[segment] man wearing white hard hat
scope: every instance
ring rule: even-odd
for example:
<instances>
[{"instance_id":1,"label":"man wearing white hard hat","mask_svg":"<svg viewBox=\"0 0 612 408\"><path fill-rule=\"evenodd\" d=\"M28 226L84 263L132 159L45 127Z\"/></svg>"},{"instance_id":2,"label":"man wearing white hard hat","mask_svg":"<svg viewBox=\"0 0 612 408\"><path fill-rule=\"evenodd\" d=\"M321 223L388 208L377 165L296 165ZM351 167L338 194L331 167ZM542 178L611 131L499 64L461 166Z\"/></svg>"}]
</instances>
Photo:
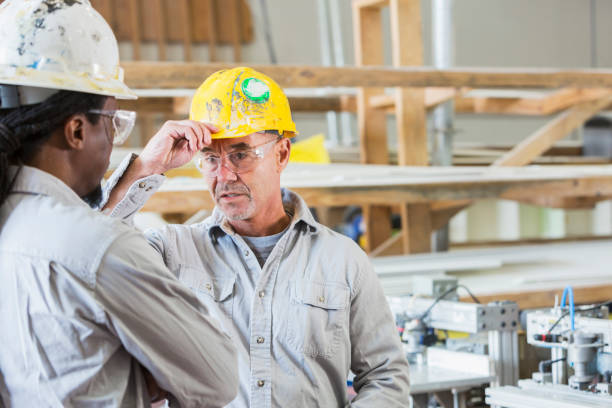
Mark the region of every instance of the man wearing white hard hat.
<instances>
[{"instance_id":1,"label":"man wearing white hard hat","mask_svg":"<svg viewBox=\"0 0 612 408\"><path fill-rule=\"evenodd\" d=\"M7 0L0 7L0 211L0 407L147 407L153 399L157 384L171 394L169 398L181 407L220 407L233 399L237 389L236 349L205 306L172 275L157 252L152 249L141 234L122 223L93 210L86 203L94 204L101 199L100 182L108 165L113 142L120 143L130 134L136 114L118 110L116 99L136 98L123 82L116 41L109 26L86 0ZM198 122L167 122L157 134L174 141L173 157L194 154L216 129ZM130 163L136 168L143 162L139 157Z\"/></svg>"},{"instance_id":2,"label":"man wearing white hard hat","mask_svg":"<svg viewBox=\"0 0 612 408\"><path fill-rule=\"evenodd\" d=\"M236 343L240 381L239 393L227 407L236 408L333 407L396 408L409 406L409 367L381 286L366 254L351 240L318 223L300 196L281 187L281 174L288 164L291 147L290 139L296 132L287 97L277 83L267 76L250 68L240 67L214 73L198 88L191 106L191 119L213 124L219 129L196 156L196 162L216 206L211 216L199 223L188 225L171 225L145 233L151 244L163 257L169 269L217 315ZM136 165L116 171L110 180L120 180L111 193L108 205L113 216L128 218L142 206L150 194L137 187L142 183L160 185L164 176L138 170ZM165 152L171 144L158 134L146 147L147 161L155 158L162 173L168 169ZM349 371L353 371L356 396L350 401L347 386Z\"/></svg>"}]
</instances>

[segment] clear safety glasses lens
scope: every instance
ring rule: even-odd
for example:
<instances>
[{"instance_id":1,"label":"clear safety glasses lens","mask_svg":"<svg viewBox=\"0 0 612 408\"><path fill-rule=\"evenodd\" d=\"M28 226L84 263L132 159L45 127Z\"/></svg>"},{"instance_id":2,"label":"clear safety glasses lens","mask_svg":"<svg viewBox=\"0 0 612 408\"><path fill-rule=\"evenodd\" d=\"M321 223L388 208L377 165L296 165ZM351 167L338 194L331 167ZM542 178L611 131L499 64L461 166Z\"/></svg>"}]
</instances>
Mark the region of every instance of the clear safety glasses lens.
<instances>
[{"instance_id":1,"label":"clear safety glasses lens","mask_svg":"<svg viewBox=\"0 0 612 408\"><path fill-rule=\"evenodd\" d=\"M263 158L270 149L280 138L252 147L253 149L231 152L223 156L219 156L213 153L205 152L199 152L196 161L196 166L204 175L211 175L216 173L222 164L231 171L237 174L248 172L254 168L259 160Z\"/></svg>"},{"instance_id":2,"label":"clear safety glasses lens","mask_svg":"<svg viewBox=\"0 0 612 408\"><path fill-rule=\"evenodd\" d=\"M134 127L137 115L135 111L119 110L98 110L94 109L89 111L89 113L98 114L111 118L114 132L113 143L115 145L122 145L127 139Z\"/></svg>"},{"instance_id":3,"label":"clear safety glasses lens","mask_svg":"<svg viewBox=\"0 0 612 408\"><path fill-rule=\"evenodd\" d=\"M112 120L115 133L113 141L113 145L120 145L124 143L127 139L131 133L134 127L136 119L136 112L132 111L122 110L118 110L114 112Z\"/></svg>"}]
</instances>

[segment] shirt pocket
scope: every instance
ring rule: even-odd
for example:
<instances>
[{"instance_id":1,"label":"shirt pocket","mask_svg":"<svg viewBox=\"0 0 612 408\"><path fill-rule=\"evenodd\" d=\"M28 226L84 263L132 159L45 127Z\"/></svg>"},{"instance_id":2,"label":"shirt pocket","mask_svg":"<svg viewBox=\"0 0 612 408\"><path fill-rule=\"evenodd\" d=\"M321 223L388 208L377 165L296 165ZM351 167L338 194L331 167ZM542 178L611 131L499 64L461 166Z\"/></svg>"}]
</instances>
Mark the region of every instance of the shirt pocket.
<instances>
[{"instance_id":1,"label":"shirt pocket","mask_svg":"<svg viewBox=\"0 0 612 408\"><path fill-rule=\"evenodd\" d=\"M343 283L325 283L300 280L292 283L291 294L291 305L292 313L287 315L287 341L295 350L308 356L315 357L331 358L337 351L342 338L342 334L346 327L348 320L347 316L350 299L350 289Z\"/></svg>"},{"instance_id":2,"label":"shirt pocket","mask_svg":"<svg viewBox=\"0 0 612 408\"><path fill-rule=\"evenodd\" d=\"M193 291L200 300L209 310L211 314L216 315L221 320L225 320L220 316L220 311L225 318L232 319L233 308L235 276L223 277L214 277L209 274L202 268L185 265L180 265L179 270L178 279Z\"/></svg>"}]
</instances>

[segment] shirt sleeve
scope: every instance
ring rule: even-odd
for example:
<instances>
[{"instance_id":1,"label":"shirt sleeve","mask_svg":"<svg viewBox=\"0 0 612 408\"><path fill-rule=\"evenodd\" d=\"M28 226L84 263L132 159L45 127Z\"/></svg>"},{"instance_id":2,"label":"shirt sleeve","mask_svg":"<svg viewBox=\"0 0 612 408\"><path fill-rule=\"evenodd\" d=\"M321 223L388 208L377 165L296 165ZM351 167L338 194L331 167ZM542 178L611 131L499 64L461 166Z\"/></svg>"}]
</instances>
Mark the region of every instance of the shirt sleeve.
<instances>
[{"instance_id":1,"label":"shirt sleeve","mask_svg":"<svg viewBox=\"0 0 612 408\"><path fill-rule=\"evenodd\" d=\"M211 317L206 307L167 270L160 256L138 232L128 232L112 244L102 261L97 277L96 294L98 301L106 312L108 326L117 336L127 351L151 373L161 387L171 393L182 407L223 407L234 398L238 389L238 374L236 352L231 340L221 329L216 320Z\"/></svg>"},{"instance_id":2,"label":"shirt sleeve","mask_svg":"<svg viewBox=\"0 0 612 408\"><path fill-rule=\"evenodd\" d=\"M369 260L365 259L356 285L356 291L351 303L350 317L351 355L351 369L355 376L353 384L357 395L351 402L350 406L356 408L360 407L378 408L405 407L409 406L409 366L398 335L393 318L381 286Z\"/></svg>"},{"instance_id":3,"label":"shirt sleeve","mask_svg":"<svg viewBox=\"0 0 612 408\"><path fill-rule=\"evenodd\" d=\"M148 200L161 186L165 180L165 176L156 174L137 180L131 185L123 198L108 214L113 217L118 218L131 225L133 222L133 217L144 205ZM137 155L132 153L124 158L117 168L108 179L103 188L103 199L100 205L100 208L104 207L112 191Z\"/></svg>"}]
</instances>

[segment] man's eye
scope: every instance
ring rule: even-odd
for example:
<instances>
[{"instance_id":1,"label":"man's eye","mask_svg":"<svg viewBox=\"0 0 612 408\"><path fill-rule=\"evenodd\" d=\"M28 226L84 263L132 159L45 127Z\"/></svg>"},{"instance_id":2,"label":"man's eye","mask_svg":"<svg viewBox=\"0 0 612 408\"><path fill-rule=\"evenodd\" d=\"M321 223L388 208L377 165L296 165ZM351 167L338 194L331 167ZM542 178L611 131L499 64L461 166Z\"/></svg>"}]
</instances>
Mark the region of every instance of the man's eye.
<instances>
[{"instance_id":1,"label":"man's eye","mask_svg":"<svg viewBox=\"0 0 612 408\"><path fill-rule=\"evenodd\" d=\"M219 158L218 156L214 156L210 155L208 156L204 156L204 161L208 163L214 163L218 162Z\"/></svg>"},{"instance_id":2,"label":"man's eye","mask_svg":"<svg viewBox=\"0 0 612 408\"><path fill-rule=\"evenodd\" d=\"M232 159L237 160L243 160L247 158L248 156L248 152L235 152L230 155L232 155Z\"/></svg>"}]
</instances>

